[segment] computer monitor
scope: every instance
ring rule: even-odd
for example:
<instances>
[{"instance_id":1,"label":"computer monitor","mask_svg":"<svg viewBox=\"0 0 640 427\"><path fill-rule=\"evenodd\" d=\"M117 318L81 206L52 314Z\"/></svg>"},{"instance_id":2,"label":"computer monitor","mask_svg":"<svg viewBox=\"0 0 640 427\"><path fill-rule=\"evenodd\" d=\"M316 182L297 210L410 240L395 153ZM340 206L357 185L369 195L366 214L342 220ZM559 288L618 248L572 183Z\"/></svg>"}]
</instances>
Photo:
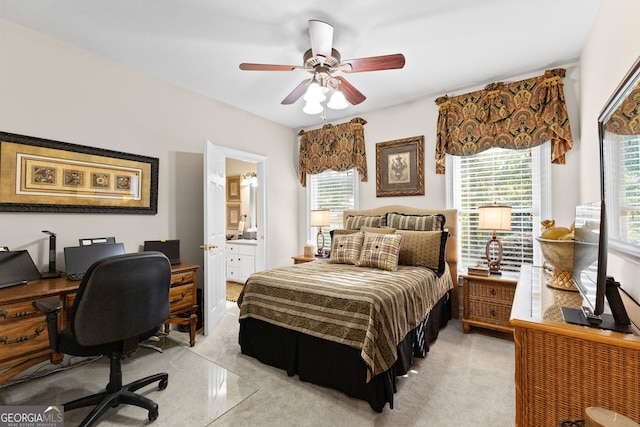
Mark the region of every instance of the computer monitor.
<instances>
[{"instance_id":1,"label":"computer monitor","mask_svg":"<svg viewBox=\"0 0 640 427\"><path fill-rule=\"evenodd\" d=\"M180 256L180 240L153 240L144 242L143 251L157 251L162 253L166 255L172 265L179 264L181 263Z\"/></svg>"}]
</instances>

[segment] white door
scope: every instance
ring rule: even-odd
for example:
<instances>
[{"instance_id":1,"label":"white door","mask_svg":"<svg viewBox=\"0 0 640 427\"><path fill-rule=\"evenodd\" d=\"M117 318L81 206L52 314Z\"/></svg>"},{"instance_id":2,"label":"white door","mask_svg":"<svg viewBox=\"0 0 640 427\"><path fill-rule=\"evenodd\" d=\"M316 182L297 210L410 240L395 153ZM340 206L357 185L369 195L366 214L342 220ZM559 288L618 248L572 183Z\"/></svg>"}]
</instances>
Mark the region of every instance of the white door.
<instances>
[{"instance_id":1,"label":"white door","mask_svg":"<svg viewBox=\"0 0 640 427\"><path fill-rule=\"evenodd\" d=\"M225 152L207 140L204 143L204 255L204 332L207 336L222 318L226 309L225 253L225 202L226 198L225 191L226 182L225 171Z\"/></svg>"}]
</instances>

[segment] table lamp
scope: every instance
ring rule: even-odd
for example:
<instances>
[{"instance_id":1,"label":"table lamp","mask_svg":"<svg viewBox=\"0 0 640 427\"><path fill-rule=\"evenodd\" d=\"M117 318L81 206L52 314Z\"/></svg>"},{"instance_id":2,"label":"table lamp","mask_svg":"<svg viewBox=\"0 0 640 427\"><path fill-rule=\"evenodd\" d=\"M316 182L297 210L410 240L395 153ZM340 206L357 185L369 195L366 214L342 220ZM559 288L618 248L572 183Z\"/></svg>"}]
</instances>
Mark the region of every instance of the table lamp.
<instances>
[{"instance_id":1,"label":"table lamp","mask_svg":"<svg viewBox=\"0 0 640 427\"><path fill-rule=\"evenodd\" d=\"M487 242L486 249L486 255L490 272L494 274L501 274L500 269L500 262L502 258L503 250L502 242L496 238L496 231L511 231L511 216L512 208L509 206L501 206L494 203L493 205L478 207L479 213L478 230L489 230L493 231L492 238ZM491 246L497 246L497 254L496 258L492 258L491 253Z\"/></svg>"},{"instance_id":2,"label":"table lamp","mask_svg":"<svg viewBox=\"0 0 640 427\"><path fill-rule=\"evenodd\" d=\"M320 227L317 236L317 251L319 256L323 256L325 239L322 231L322 227L330 226L330 210L326 209L320 209L316 210L311 210L311 227Z\"/></svg>"}]
</instances>

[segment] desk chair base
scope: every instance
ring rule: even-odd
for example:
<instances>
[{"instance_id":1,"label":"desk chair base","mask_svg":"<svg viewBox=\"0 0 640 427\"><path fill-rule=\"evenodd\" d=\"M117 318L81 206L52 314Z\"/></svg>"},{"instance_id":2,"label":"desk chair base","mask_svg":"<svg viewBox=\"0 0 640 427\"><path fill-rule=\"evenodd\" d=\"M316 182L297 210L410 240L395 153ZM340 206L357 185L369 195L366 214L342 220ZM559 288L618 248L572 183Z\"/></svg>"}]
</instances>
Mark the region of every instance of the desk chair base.
<instances>
[{"instance_id":1,"label":"desk chair base","mask_svg":"<svg viewBox=\"0 0 640 427\"><path fill-rule=\"evenodd\" d=\"M110 356L110 381L105 390L106 391L74 400L63 405L64 411L67 411L83 407L97 405L86 418L85 418L79 426L82 427L88 427L94 423L109 409L113 407L117 407L120 403L133 405L144 408L148 410L148 420L153 421L159 417L158 404L150 399L135 393L135 391L159 380L158 390L164 390L168 384L168 373L161 373L152 375L122 386L121 359L121 354L115 353Z\"/></svg>"}]
</instances>

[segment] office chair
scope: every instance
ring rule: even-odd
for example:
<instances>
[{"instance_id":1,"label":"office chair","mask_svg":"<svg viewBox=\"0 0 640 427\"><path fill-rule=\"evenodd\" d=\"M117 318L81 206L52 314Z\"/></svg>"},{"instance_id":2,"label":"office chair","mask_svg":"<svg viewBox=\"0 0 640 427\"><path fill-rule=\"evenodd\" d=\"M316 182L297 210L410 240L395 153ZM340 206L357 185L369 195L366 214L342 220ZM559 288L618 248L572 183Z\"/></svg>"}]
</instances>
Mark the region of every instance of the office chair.
<instances>
[{"instance_id":1,"label":"office chair","mask_svg":"<svg viewBox=\"0 0 640 427\"><path fill-rule=\"evenodd\" d=\"M169 316L169 292L171 276L170 262L166 256L159 252L145 252L108 257L96 262L87 271L80 285L69 316L68 328L58 332L58 313L61 307L60 299L56 297L35 301L34 306L46 314L50 345L56 352L79 356L91 356L104 355L110 358L110 378L105 391L63 404L65 411L88 406L97 405L80 425L87 426L92 424L109 409L122 403L138 406L148 410L148 417L151 422L158 418L158 404L134 391L159 380L160 391L168 386L168 373L159 373L122 386L121 359L131 355L137 350L138 343L154 335L160 326Z\"/></svg>"}]
</instances>

